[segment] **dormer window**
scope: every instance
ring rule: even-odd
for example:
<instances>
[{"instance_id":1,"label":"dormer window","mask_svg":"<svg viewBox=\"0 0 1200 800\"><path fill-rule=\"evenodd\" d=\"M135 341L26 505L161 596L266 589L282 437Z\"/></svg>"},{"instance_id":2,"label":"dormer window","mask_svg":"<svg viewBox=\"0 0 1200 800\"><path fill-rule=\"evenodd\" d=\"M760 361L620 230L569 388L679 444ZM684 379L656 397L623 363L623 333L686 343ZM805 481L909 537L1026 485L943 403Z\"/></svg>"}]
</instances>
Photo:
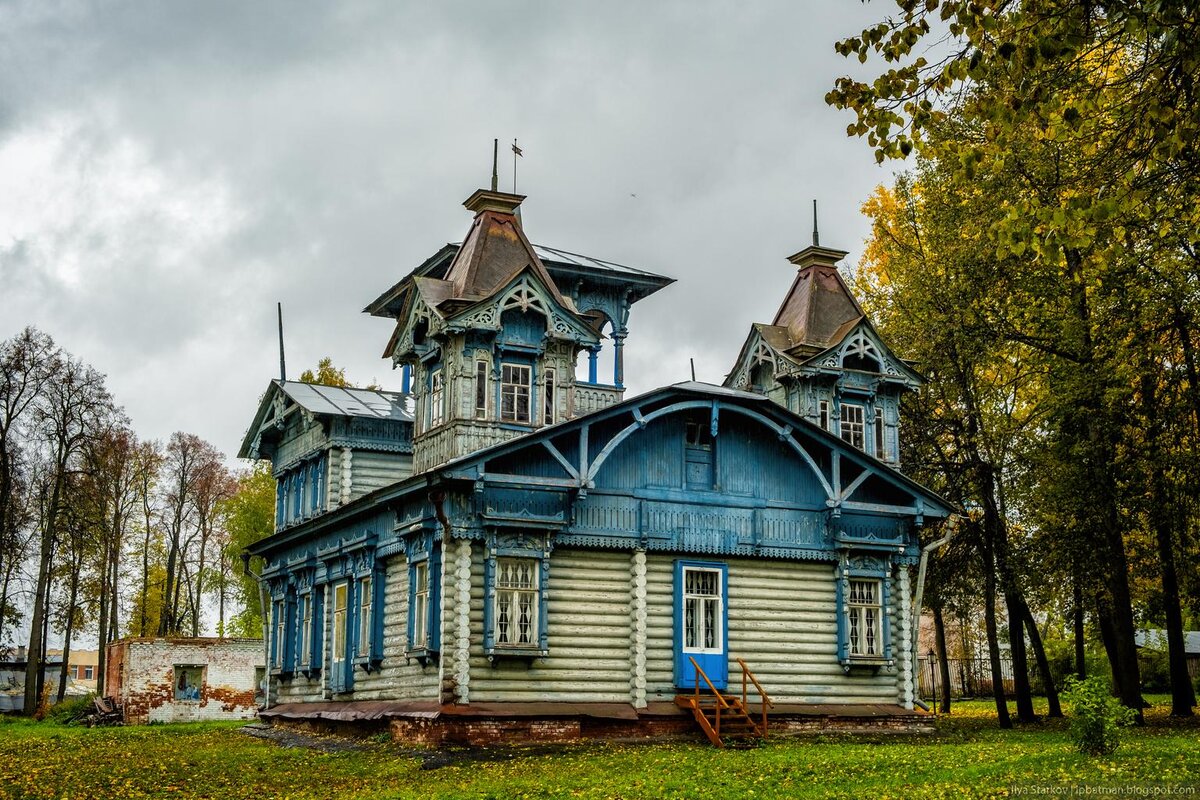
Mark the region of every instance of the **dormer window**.
<instances>
[{"instance_id":1,"label":"dormer window","mask_svg":"<svg viewBox=\"0 0 1200 800\"><path fill-rule=\"evenodd\" d=\"M858 449L865 450L865 411L862 405L842 402L840 406L841 413L840 424L840 437Z\"/></svg>"},{"instance_id":2,"label":"dormer window","mask_svg":"<svg viewBox=\"0 0 1200 800\"><path fill-rule=\"evenodd\" d=\"M501 421L525 424L530 423L531 366L506 363L501 365L501 402L500 417Z\"/></svg>"}]
</instances>

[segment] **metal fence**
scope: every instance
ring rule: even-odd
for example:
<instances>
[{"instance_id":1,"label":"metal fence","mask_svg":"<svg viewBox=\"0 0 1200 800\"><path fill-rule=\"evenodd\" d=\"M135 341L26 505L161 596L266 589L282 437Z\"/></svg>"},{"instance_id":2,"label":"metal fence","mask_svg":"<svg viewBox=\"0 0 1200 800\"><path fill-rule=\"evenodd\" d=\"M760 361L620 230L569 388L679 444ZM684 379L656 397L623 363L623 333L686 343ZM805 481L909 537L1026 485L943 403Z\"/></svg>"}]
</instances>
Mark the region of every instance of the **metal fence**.
<instances>
[{"instance_id":1,"label":"metal fence","mask_svg":"<svg viewBox=\"0 0 1200 800\"><path fill-rule=\"evenodd\" d=\"M993 695L993 681L990 661L987 657L949 658L950 695L954 698L973 698ZM923 698L941 698L941 678L938 659L921 656L918 660L919 693ZM1011 694L1014 690L1012 662L1010 654L1002 653L1001 658L1001 672L1005 691ZM1035 676L1031 674L1031 680L1035 680Z\"/></svg>"}]
</instances>

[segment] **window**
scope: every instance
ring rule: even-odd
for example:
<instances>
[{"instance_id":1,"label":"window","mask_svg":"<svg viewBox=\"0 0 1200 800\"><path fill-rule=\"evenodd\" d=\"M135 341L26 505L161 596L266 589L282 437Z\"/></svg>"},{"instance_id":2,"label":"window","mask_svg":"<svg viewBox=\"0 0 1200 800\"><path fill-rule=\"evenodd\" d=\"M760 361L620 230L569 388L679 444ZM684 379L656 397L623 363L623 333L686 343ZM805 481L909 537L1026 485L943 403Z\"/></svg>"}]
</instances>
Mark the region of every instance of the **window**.
<instances>
[{"instance_id":1,"label":"window","mask_svg":"<svg viewBox=\"0 0 1200 800\"><path fill-rule=\"evenodd\" d=\"M197 701L201 700L204 670L203 665L174 665L174 700L179 701Z\"/></svg>"},{"instance_id":2,"label":"window","mask_svg":"<svg viewBox=\"0 0 1200 800\"><path fill-rule=\"evenodd\" d=\"M507 422L530 423L530 383L531 367L512 364L503 364L501 368L501 406L500 419Z\"/></svg>"},{"instance_id":3,"label":"window","mask_svg":"<svg viewBox=\"0 0 1200 800\"><path fill-rule=\"evenodd\" d=\"M486 418L487 414L488 365L486 361L477 359L475 367L475 417L478 419Z\"/></svg>"},{"instance_id":4,"label":"window","mask_svg":"<svg viewBox=\"0 0 1200 800\"><path fill-rule=\"evenodd\" d=\"M555 421L556 383L556 371L550 367L545 370L544 408L543 415L545 425L553 425Z\"/></svg>"},{"instance_id":5,"label":"window","mask_svg":"<svg viewBox=\"0 0 1200 800\"><path fill-rule=\"evenodd\" d=\"M348 586L345 582L335 586L333 592L332 621L332 660L335 665L344 662L346 657L347 607L347 594Z\"/></svg>"},{"instance_id":6,"label":"window","mask_svg":"<svg viewBox=\"0 0 1200 800\"><path fill-rule=\"evenodd\" d=\"M94 667L90 665L82 667L83 671L83 680L93 680L95 676L94 675Z\"/></svg>"},{"instance_id":7,"label":"window","mask_svg":"<svg viewBox=\"0 0 1200 800\"><path fill-rule=\"evenodd\" d=\"M291 515L293 520L302 518L304 511L303 500L305 480L304 479L304 472L301 468L292 474Z\"/></svg>"},{"instance_id":8,"label":"window","mask_svg":"<svg viewBox=\"0 0 1200 800\"><path fill-rule=\"evenodd\" d=\"M494 639L496 647L538 647L538 618L539 602L538 579L538 560L525 558L501 558L496 561L496 598Z\"/></svg>"},{"instance_id":9,"label":"window","mask_svg":"<svg viewBox=\"0 0 1200 800\"><path fill-rule=\"evenodd\" d=\"M411 579L413 583L410 644L413 649L424 649L428 647L429 619L429 561L422 561L414 564L411 570Z\"/></svg>"},{"instance_id":10,"label":"window","mask_svg":"<svg viewBox=\"0 0 1200 800\"><path fill-rule=\"evenodd\" d=\"M372 610L372 578L366 577L359 582L359 633L357 643L357 654L360 659L368 659L371 654Z\"/></svg>"},{"instance_id":11,"label":"window","mask_svg":"<svg viewBox=\"0 0 1200 800\"><path fill-rule=\"evenodd\" d=\"M315 513L323 510L325 505L325 470L326 462L325 457L322 456L310 463L310 513Z\"/></svg>"},{"instance_id":12,"label":"window","mask_svg":"<svg viewBox=\"0 0 1200 800\"><path fill-rule=\"evenodd\" d=\"M876 657L882 655L882 640L880 628L881 609L880 596L880 582L875 580L853 580L849 580L850 590L849 602L847 603L850 655L855 656Z\"/></svg>"},{"instance_id":13,"label":"window","mask_svg":"<svg viewBox=\"0 0 1200 800\"><path fill-rule=\"evenodd\" d=\"M274 646L274 665L279 668L283 667L285 655L286 631L286 607L284 602L281 600L275 602L276 635Z\"/></svg>"},{"instance_id":14,"label":"window","mask_svg":"<svg viewBox=\"0 0 1200 800\"><path fill-rule=\"evenodd\" d=\"M722 573L719 569L684 567L684 600L683 643L685 652L722 653Z\"/></svg>"},{"instance_id":15,"label":"window","mask_svg":"<svg viewBox=\"0 0 1200 800\"><path fill-rule=\"evenodd\" d=\"M874 424L875 444L875 456L881 460L887 460L887 456L885 448L885 429L883 411L882 407L875 407L874 412L875 420Z\"/></svg>"},{"instance_id":16,"label":"window","mask_svg":"<svg viewBox=\"0 0 1200 800\"><path fill-rule=\"evenodd\" d=\"M443 372L439 369L432 372L430 378L429 408L430 428L436 427L442 424L445 419Z\"/></svg>"},{"instance_id":17,"label":"window","mask_svg":"<svg viewBox=\"0 0 1200 800\"><path fill-rule=\"evenodd\" d=\"M302 666L307 666L310 660L311 642L312 612L311 594L306 594L299 597L298 617L300 625L298 636L299 648L298 661Z\"/></svg>"},{"instance_id":18,"label":"window","mask_svg":"<svg viewBox=\"0 0 1200 800\"><path fill-rule=\"evenodd\" d=\"M841 403L840 434L841 438L860 450L865 450L865 433L864 410L863 406L855 404Z\"/></svg>"},{"instance_id":19,"label":"window","mask_svg":"<svg viewBox=\"0 0 1200 800\"><path fill-rule=\"evenodd\" d=\"M830 424L830 405L828 400L821 400L819 403L819 425L824 430L829 430Z\"/></svg>"}]
</instances>

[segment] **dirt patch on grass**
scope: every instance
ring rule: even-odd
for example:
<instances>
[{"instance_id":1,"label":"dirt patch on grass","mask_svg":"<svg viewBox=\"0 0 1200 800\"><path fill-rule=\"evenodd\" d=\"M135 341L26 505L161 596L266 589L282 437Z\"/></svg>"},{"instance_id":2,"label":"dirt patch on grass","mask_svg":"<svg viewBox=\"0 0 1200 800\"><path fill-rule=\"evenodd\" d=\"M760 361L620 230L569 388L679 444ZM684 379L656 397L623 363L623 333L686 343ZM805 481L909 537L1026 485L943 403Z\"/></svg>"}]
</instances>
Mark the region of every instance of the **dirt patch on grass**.
<instances>
[{"instance_id":1,"label":"dirt patch on grass","mask_svg":"<svg viewBox=\"0 0 1200 800\"><path fill-rule=\"evenodd\" d=\"M370 743L362 739L348 737L327 735L318 735L299 731L285 727L277 727L254 722L239 729L247 735L273 742L283 748L302 748L327 753L335 753L365 750L370 748Z\"/></svg>"}]
</instances>

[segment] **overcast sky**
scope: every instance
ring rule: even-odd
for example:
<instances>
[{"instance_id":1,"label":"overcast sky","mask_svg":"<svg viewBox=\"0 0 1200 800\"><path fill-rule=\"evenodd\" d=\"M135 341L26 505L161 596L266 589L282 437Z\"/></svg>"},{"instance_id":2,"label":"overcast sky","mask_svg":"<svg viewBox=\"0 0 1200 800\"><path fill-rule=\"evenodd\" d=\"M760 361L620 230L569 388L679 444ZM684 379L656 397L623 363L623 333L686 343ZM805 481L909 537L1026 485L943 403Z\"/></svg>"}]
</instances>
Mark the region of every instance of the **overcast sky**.
<instances>
[{"instance_id":1,"label":"overcast sky","mask_svg":"<svg viewBox=\"0 0 1200 800\"><path fill-rule=\"evenodd\" d=\"M355 381L399 389L399 375L380 356L391 326L360 309L448 241L461 241L471 218L460 202L490 179L492 139L518 140L525 153L517 175L526 232L532 241L666 274L679 281L633 308L627 345L626 381L634 393L687 378L692 356L700 379L720 383L753 321L769 322L794 273L786 257L811 242L811 199L820 200L821 244L848 250L856 264L868 227L858 209L876 184L890 180L865 143L845 136L850 117L822 101L837 76L859 66L833 53L833 42L885 14L888 6L843 0L742 3L298 2L0 2L0 339L32 323L102 371L142 438L165 438L177 429L195 432L232 456L269 380L278 374L274 303L284 304L289 377L328 355ZM501 149L501 188L512 188L512 155Z\"/></svg>"}]
</instances>

